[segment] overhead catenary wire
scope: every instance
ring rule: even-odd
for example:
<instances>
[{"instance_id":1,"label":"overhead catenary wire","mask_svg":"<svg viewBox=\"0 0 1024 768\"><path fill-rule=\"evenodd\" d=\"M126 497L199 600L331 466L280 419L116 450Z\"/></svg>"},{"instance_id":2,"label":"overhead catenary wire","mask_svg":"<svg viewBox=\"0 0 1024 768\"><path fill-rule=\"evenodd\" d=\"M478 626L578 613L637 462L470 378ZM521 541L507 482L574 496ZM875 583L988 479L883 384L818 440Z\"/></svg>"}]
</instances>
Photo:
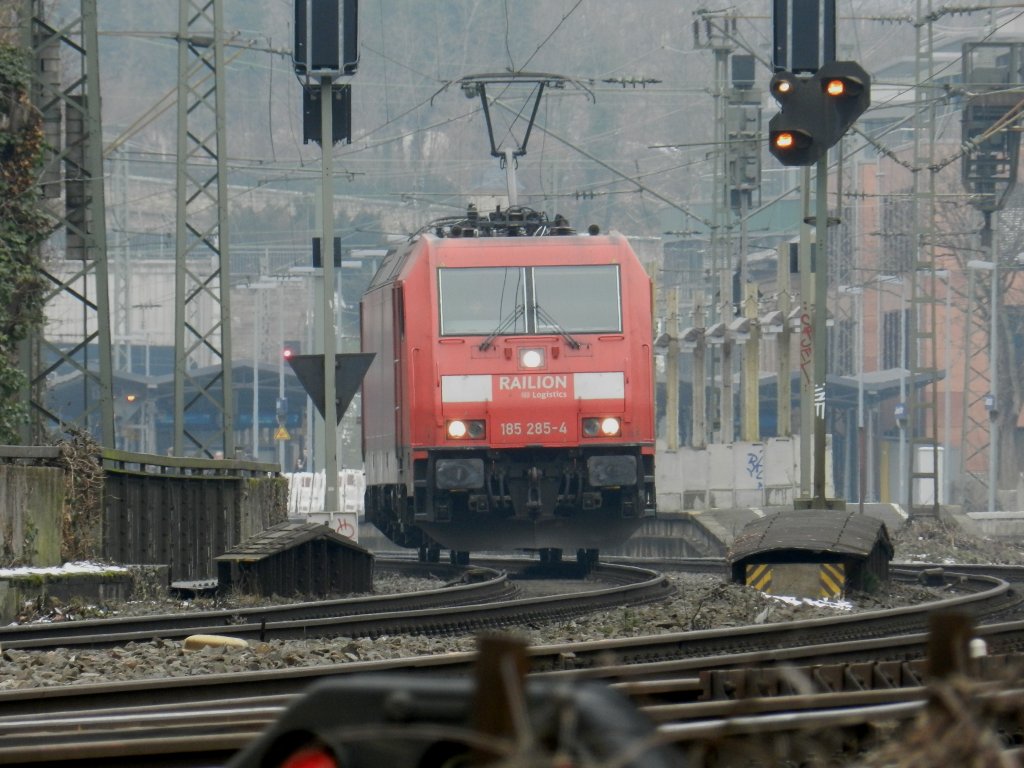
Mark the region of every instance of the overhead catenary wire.
<instances>
[{"instance_id":1,"label":"overhead catenary wire","mask_svg":"<svg viewBox=\"0 0 1024 768\"><path fill-rule=\"evenodd\" d=\"M381 132L392 126L399 124L406 117L414 115L428 103L429 99L424 98L396 115L393 111L392 89L395 84L388 78L392 68L381 68L377 78L380 83L368 82L369 87L380 87L385 97L382 101L387 103L384 119L362 132L353 144L339 149L338 156L346 163L355 161L355 156L368 153L390 144L397 143L459 121L471 120L478 114L478 110L464 111L458 115L425 125L410 128L390 137L381 137ZM676 84L669 82L643 93L637 92L636 97L646 99L659 99L670 98L675 94L697 94L700 88L681 88ZM525 63L532 61L539 51L556 39L558 30L564 27L570 17L583 5L581 0L564 12ZM366 173L374 179L401 178L401 171L387 171L389 163L393 167L394 162L378 157L366 168L354 172ZM660 169L647 170L644 174L628 173L622 168L617 169L616 178L641 180L649 176L669 173L674 169L701 163L699 158L685 164L667 163ZM368 46L364 40L360 47L366 52L372 52L395 66L399 66L423 76L424 72L406 64L398 57L391 55L379 46ZM911 20L909 16L892 15L885 17L860 12L856 9L842 18L855 19L879 19L897 26ZM300 158L294 170L274 171L282 175L262 180L263 185L272 183L278 178L285 180L303 177L308 161ZM258 44L246 43L245 52L266 55L265 50L275 60L283 60L280 48ZM953 9L947 8L949 12L975 12L992 8L1013 8L1012 4L1002 5L971 6ZM748 31L755 35L764 31L752 22L740 28L736 39L743 39ZM878 138L877 134L871 134L878 149L895 157ZM471 160L451 168L462 168L464 172L473 166ZM608 138L613 137L623 129L615 128L604 134ZM742 19L765 18L752 15L740 15ZM938 72L956 65L948 61ZM649 53L645 52L633 59L646 57ZM291 118L294 110L286 110ZM586 188L593 189L594 184L588 184ZM126 36L131 32L117 32ZM239 167L232 161L232 169Z\"/></svg>"}]
</instances>

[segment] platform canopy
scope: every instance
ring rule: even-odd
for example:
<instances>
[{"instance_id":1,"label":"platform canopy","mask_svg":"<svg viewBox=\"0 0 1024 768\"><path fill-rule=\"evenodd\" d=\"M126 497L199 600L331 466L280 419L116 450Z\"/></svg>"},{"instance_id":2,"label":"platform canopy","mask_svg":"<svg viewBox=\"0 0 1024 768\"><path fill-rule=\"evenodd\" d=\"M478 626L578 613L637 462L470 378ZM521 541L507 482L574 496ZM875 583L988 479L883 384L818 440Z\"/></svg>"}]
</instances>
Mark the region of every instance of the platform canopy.
<instances>
[{"instance_id":1,"label":"platform canopy","mask_svg":"<svg viewBox=\"0 0 1024 768\"><path fill-rule=\"evenodd\" d=\"M944 379L945 371L934 371L913 375L905 369L894 368L877 371L869 371L853 376L827 375L826 380L826 397L831 400L832 407L856 408L861 387L863 388L866 407L871 407L900 395L901 383L908 390L912 387L918 389Z\"/></svg>"}]
</instances>

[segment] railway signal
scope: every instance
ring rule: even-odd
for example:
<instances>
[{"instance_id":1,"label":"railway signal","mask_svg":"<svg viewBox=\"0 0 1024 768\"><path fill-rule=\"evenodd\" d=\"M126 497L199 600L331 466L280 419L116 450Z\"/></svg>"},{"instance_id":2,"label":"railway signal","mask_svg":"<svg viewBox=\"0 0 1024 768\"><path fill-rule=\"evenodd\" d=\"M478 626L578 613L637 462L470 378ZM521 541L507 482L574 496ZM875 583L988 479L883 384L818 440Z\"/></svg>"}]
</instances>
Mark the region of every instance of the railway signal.
<instances>
[{"instance_id":1,"label":"railway signal","mask_svg":"<svg viewBox=\"0 0 1024 768\"><path fill-rule=\"evenodd\" d=\"M827 141L829 148L837 143L858 118L864 113L870 104L870 77L860 65L851 61L841 61L824 64L815 76L819 81L826 100L828 127Z\"/></svg>"},{"instance_id":2,"label":"railway signal","mask_svg":"<svg viewBox=\"0 0 1024 768\"><path fill-rule=\"evenodd\" d=\"M827 62L811 76L804 77L785 71L776 73L770 84L771 93L782 109L769 123L769 147L772 154L783 164L789 166L808 166L813 164L834 146L870 104L870 76L855 62Z\"/></svg>"}]
</instances>

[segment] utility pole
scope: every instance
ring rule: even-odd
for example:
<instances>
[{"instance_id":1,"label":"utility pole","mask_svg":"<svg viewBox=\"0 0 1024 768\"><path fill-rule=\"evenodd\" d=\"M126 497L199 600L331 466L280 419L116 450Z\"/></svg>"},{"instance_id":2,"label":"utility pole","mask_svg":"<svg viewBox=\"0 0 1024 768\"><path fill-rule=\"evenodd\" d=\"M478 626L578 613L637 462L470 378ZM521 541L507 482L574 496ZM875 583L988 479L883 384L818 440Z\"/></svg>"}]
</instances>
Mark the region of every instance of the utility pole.
<instances>
[{"instance_id":1,"label":"utility pole","mask_svg":"<svg viewBox=\"0 0 1024 768\"><path fill-rule=\"evenodd\" d=\"M814 352L812 326L813 271L820 258L816 244L813 252L810 235L811 229L811 198L810 194L811 178L810 167L803 167L801 174L801 219L798 247L798 267L800 290L799 356L800 384L800 480L801 498L811 498L815 454L813 438L814 430L813 411L810 405L814 399L813 358Z\"/></svg>"},{"instance_id":2,"label":"utility pole","mask_svg":"<svg viewBox=\"0 0 1024 768\"><path fill-rule=\"evenodd\" d=\"M749 335L743 350L741 373L741 440L754 443L760 439L759 424L759 362L760 358L757 289L749 280L747 260L748 240L748 212L752 206L753 196L760 186L762 145L761 140L761 91L754 87L755 58L748 54L734 54L731 58L732 74L727 106L727 139L725 150L727 159L730 205L739 229L738 262L739 308L737 314L744 318Z\"/></svg>"},{"instance_id":3,"label":"utility pole","mask_svg":"<svg viewBox=\"0 0 1024 768\"><path fill-rule=\"evenodd\" d=\"M776 416L777 426L776 430L779 437L790 437L792 433L792 377L790 313L792 309L791 282L789 263L789 243L782 243L777 256L777 283L779 290L777 301L779 326L776 341L776 347L778 360L777 371L777 405Z\"/></svg>"},{"instance_id":4,"label":"utility pole","mask_svg":"<svg viewBox=\"0 0 1024 768\"><path fill-rule=\"evenodd\" d=\"M826 152L818 161L816 171L815 218L817 257L813 276L814 288L813 320L814 378L813 402L814 406L814 444L815 448L812 502L814 508L825 509L830 507L833 500L828 499L826 492L826 463L825 448L827 444L826 401L828 289L828 229L829 223L827 202L828 164Z\"/></svg>"},{"instance_id":5,"label":"utility pole","mask_svg":"<svg viewBox=\"0 0 1024 768\"><path fill-rule=\"evenodd\" d=\"M827 154L870 104L870 77L855 61L836 61L836 5L834 0L821 0L815 3L776 0L774 8L773 48L775 73L770 84L771 91L782 111L771 119L769 127L769 150L783 165L808 167L816 164L815 225L815 250L813 258L813 308L805 312L801 337L801 369L805 380L808 367L813 371L813 399L801 398L801 416L813 406L813 478L811 494L798 500L797 507L827 509L844 506L844 501L826 498L826 338L828 270L828 212L827 199L828 169ZM811 259L801 259L802 287L807 285L803 275ZM805 211L809 171L805 170L803 199ZM802 291L805 306L811 301L811 291ZM811 437L804 428L801 443ZM804 340L810 341L810 351L805 351ZM807 488L802 472L801 489Z\"/></svg>"},{"instance_id":6,"label":"utility pole","mask_svg":"<svg viewBox=\"0 0 1024 768\"><path fill-rule=\"evenodd\" d=\"M665 360L666 364L666 396L665 400L666 426L666 449L671 452L676 452L679 447L679 327L678 318L679 296L678 287L674 286L667 292L668 311L665 330L668 335L668 343Z\"/></svg>"},{"instance_id":7,"label":"utility pole","mask_svg":"<svg viewBox=\"0 0 1024 768\"><path fill-rule=\"evenodd\" d=\"M338 481L337 440L338 422L336 392L335 366L336 344L335 299L333 204L333 127L332 109L327 107L333 103L333 82L330 74L325 74L320 77L321 147L322 166L321 183L321 262L323 269L323 318L321 343L324 353L324 443L325 493L324 510L330 514L332 520L335 512L340 511Z\"/></svg>"},{"instance_id":8,"label":"utility pole","mask_svg":"<svg viewBox=\"0 0 1024 768\"><path fill-rule=\"evenodd\" d=\"M1000 281L998 255L998 233L993 231L992 239L991 304L991 317L989 347L990 371L990 397L988 410L990 419L990 444L988 488L988 511L994 513L997 509L998 472L999 462L999 442L1000 438L998 417L1000 392L998 374L999 368L998 363L999 353L998 332L1000 316Z\"/></svg>"},{"instance_id":9,"label":"utility pole","mask_svg":"<svg viewBox=\"0 0 1024 768\"><path fill-rule=\"evenodd\" d=\"M757 288L755 284L740 281L744 291L743 304L743 313L749 323L750 335L744 348L743 373L744 396L743 401L741 439L747 442L755 442L760 440L760 393L759 382L760 340L761 334L758 316Z\"/></svg>"},{"instance_id":10,"label":"utility pole","mask_svg":"<svg viewBox=\"0 0 1024 768\"><path fill-rule=\"evenodd\" d=\"M704 450L707 446L707 402L706 387L707 383L706 368L706 346L704 296L698 291L694 296L693 319L693 327L698 335L693 351L692 392L692 404L691 447L696 450Z\"/></svg>"},{"instance_id":11,"label":"utility pole","mask_svg":"<svg viewBox=\"0 0 1024 768\"><path fill-rule=\"evenodd\" d=\"M696 48L711 49L715 57L714 94L714 125L719 133L714 137L717 147L714 153L712 190L711 251L710 273L712 281L717 280L718 302L710 302L709 328L723 322L725 328L732 319L732 271L730 253L730 241L727 230L729 212L728 143L729 128L726 118L728 106L728 70L729 58L735 47L732 39L736 23L735 16L702 10L696 12L693 27L694 44ZM731 341L727 329L721 344L721 386L717 391L713 406L717 428L712 427L712 440L723 443L733 442L732 371ZM713 384L716 377L716 360L713 355L710 364L710 378Z\"/></svg>"},{"instance_id":12,"label":"utility pole","mask_svg":"<svg viewBox=\"0 0 1024 768\"><path fill-rule=\"evenodd\" d=\"M357 34L358 5L356 0L295 0L295 25L294 70L303 87L304 142L314 141L321 145L321 227L320 248L322 271L322 324L320 341L323 348L322 372L323 386L324 452L321 463L325 472L324 510L332 518L340 511L338 481L338 433L339 411L337 397L338 356L337 351L335 251L334 242L333 146L337 142L351 141L351 85L334 82L340 77L354 74L358 65Z\"/></svg>"}]
</instances>

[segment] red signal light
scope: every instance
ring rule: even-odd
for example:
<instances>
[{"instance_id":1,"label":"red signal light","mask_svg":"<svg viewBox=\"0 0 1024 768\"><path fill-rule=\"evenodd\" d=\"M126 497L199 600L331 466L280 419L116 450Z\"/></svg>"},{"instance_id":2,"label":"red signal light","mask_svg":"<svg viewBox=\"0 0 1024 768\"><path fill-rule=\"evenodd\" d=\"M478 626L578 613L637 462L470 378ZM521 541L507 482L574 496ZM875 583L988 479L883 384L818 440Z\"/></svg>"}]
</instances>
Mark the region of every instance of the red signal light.
<instances>
[{"instance_id":1,"label":"red signal light","mask_svg":"<svg viewBox=\"0 0 1024 768\"><path fill-rule=\"evenodd\" d=\"M291 348L286 347L282 350L282 354L283 358L288 359L292 357L293 353Z\"/></svg>"},{"instance_id":2,"label":"red signal light","mask_svg":"<svg viewBox=\"0 0 1024 768\"><path fill-rule=\"evenodd\" d=\"M338 768L339 763L330 753L323 749L315 747L305 748L287 757L281 765L281 768Z\"/></svg>"}]
</instances>

